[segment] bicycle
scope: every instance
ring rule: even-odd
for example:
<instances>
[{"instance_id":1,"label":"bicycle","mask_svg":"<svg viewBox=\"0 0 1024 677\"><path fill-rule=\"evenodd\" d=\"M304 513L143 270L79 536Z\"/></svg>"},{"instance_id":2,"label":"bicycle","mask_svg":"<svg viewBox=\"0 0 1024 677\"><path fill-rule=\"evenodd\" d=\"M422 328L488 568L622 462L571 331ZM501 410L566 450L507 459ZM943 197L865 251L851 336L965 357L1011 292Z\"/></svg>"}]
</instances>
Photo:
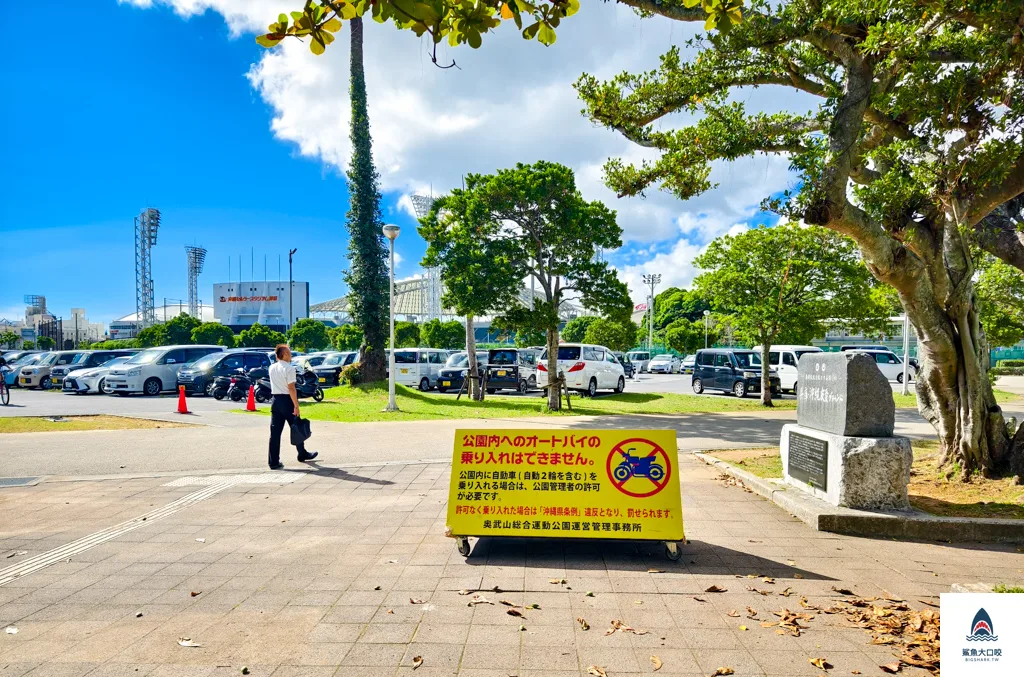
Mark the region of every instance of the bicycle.
<instances>
[{"instance_id":1,"label":"bicycle","mask_svg":"<svg viewBox=\"0 0 1024 677\"><path fill-rule=\"evenodd\" d=\"M6 374L8 370L5 365L0 367L0 403L5 406L9 405L10 395L10 389L6 382Z\"/></svg>"}]
</instances>

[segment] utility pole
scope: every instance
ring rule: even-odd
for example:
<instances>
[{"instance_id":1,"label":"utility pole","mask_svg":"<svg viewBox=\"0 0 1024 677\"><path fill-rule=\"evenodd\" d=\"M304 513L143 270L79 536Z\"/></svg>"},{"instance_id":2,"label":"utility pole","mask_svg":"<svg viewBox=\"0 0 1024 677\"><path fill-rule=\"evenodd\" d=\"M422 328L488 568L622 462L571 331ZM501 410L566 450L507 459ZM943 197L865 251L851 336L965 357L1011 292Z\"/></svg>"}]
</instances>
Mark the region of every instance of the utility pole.
<instances>
[{"instance_id":1,"label":"utility pole","mask_svg":"<svg viewBox=\"0 0 1024 677\"><path fill-rule=\"evenodd\" d=\"M904 311L903 338L903 364L902 395L908 395L909 357L909 330L910 326L908 313Z\"/></svg>"},{"instance_id":2,"label":"utility pole","mask_svg":"<svg viewBox=\"0 0 1024 677\"><path fill-rule=\"evenodd\" d=\"M292 298L293 293L292 290L293 285L292 280L292 257L297 252L297 248L289 250L289 316L287 326L290 330L293 321Z\"/></svg>"},{"instance_id":3,"label":"utility pole","mask_svg":"<svg viewBox=\"0 0 1024 677\"><path fill-rule=\"evenodd\" d=\"M654 349L653 336L654 310L655 288L661 281L662 274L647 274L643 276L643 283L650 287L649 306L649 344L648 348L652 353Z\"/></svg>"}]
</instances>

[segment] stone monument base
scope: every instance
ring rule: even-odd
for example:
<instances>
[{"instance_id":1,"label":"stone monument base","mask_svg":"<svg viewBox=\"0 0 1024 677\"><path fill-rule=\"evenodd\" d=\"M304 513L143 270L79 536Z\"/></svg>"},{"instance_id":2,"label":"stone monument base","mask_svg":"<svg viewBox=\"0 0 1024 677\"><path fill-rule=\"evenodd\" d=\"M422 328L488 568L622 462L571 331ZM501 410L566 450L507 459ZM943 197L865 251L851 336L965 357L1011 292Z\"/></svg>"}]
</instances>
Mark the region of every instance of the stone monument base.
<instances>
[{"instance_id":1,"label":"stone monument base","mask_svg":"<svg viewBox=\"0 0 1024 677\"><path fill-rule=\"evenodd\" d=\"M904 510L910 508L907 490L913 458L910 440L904 437L852 437L829 433L788 423L783 429L781 441L781 456L784 478L787 483L836 506L867 510Z\"/></svg>"}]
</instances>

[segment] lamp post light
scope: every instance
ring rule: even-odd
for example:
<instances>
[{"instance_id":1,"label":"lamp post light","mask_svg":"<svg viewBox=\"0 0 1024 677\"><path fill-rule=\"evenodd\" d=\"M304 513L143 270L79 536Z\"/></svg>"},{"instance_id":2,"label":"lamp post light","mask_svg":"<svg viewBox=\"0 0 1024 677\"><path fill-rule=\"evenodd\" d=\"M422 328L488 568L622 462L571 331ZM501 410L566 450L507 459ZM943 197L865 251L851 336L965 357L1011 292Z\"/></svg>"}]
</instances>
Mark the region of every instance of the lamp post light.
<instances>
[{"instance_id":1,"label":"lamp post light","mask_svg":"<svg viewBox=\"0 0 1024 677\"><path fill-rule=\"evenodd\" d=\"M656 285L660 283L662 276L661 274L647 274L643 275L643 283L650 287L649 306L649 344L648 348L652 353L654 349L653 336L654 308L655 293L654 292Z\"/></svg>"},{"instance_id":2,"label":"lamp post light","mask_svg":"<svg viewBox=\"0 0 1024 677\"><path fill-rule=\"evenodd\" d=\"M291 329L293 321L292 294L293 282L292 265L293 255L297 252L297 248L289 249L289 316L286 328ZM238 268L241 272L241 263Z\"/></svg>"},{"instance_id":3,"label":"lamp post light","mask_svg":"<svg viewBox=\"0 0 1024 677\"><path fill-rule=\"evenodd\" d=\"M710 310L704 310L703 313L705 320L705 349L709 348L708 347L709 322Z\"/></svg>"},{"instance_id":4,"label":"lamp post light","mask_svg":"<svg viewBox=\"0 0 1024 677\"><path fill-rule=\"evenodd\" d=\"M903 364L902 395L908 395L909 367L909 340L910 326L908 313L904 311L903 336Z\"/></svg>"},{"instance_id":5,"label":"lamp post light","mask_svg":"<svg viewBox=\"0 0 1024 677\"><path fill-rule=\"evenodd\" d=\"M388 224L382 227L383 235L389 240L390 250L389 283L389 294L390 308L389 313L390 325L389 378L389 401L385 411L392 412L398 411L395 396L395 380L396 376L395 353L395 317L394 284L395 279L394 264L394 252L395 240L400 232L400 226Z\"/></svg>"}]
</instances>

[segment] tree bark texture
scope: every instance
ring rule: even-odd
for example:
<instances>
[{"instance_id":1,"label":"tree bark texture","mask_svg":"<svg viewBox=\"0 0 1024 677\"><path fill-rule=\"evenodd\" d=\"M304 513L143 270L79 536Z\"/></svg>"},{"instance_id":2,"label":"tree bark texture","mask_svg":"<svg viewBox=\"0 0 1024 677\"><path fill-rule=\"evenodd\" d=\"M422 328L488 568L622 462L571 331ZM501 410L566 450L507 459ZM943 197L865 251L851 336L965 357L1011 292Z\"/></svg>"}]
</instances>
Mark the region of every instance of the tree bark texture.
<instances>
[{"instance_id":1,"label":"tree bark texture","mask_svg":"<svg viewBox=\"0 0 1024 677\"><path fill-rule=\"evenodd\" d=\"M773 407L770 383L770 367L769 362L770 346L768 342L763 340L761 354L761 404L766 407Z\"/></svg>"},{"instance_id":2,"label":"tree bark texture","mask_svg":"<svg viewBox=\"0 0 1024 677\"><path fill-rule=\"evenodd\" d=\"M484 397L484 390L479 379L474 377L479 375L480 372L476 354L474 319L473 315L466 315L466 344L468 364L468 368L465 377L468 381L467 387L470 398L476 401L483 401Z\"/></svg>"},{"instance_id":3,"label":"tree bark texture","mask_svg":"<svg viewBox=\"0 0 1024 677\"><path fill-rule=\"evenodd\" d=\"M559 411L561 407L561 385L555 385L560 375L558 368L558 348L559 340L557 327L553 329L549 329L546 335L548 380L549 387L547 392L548 408L551 411Z\"/></svg>"},{"instance_id":4,"label":"tree bark texture","mask_svg":"<svg viewBox=\"0 0 1024 677\"><path fill-rule=\"evenodd\" d=\"M382 380L386 377L385 350L388 333L389 301L387 251L383 237L378 176L373 163L371 138L367 107L363 52L363 20L357 17L349 20L351 40L350 77L352 159L347 173L350 201L348 216L350 266L344 275L350 289L348 298L351 317L364 333L365 348L361 349L362 379L366 382Z\"/></svg>"}]
</instances>

